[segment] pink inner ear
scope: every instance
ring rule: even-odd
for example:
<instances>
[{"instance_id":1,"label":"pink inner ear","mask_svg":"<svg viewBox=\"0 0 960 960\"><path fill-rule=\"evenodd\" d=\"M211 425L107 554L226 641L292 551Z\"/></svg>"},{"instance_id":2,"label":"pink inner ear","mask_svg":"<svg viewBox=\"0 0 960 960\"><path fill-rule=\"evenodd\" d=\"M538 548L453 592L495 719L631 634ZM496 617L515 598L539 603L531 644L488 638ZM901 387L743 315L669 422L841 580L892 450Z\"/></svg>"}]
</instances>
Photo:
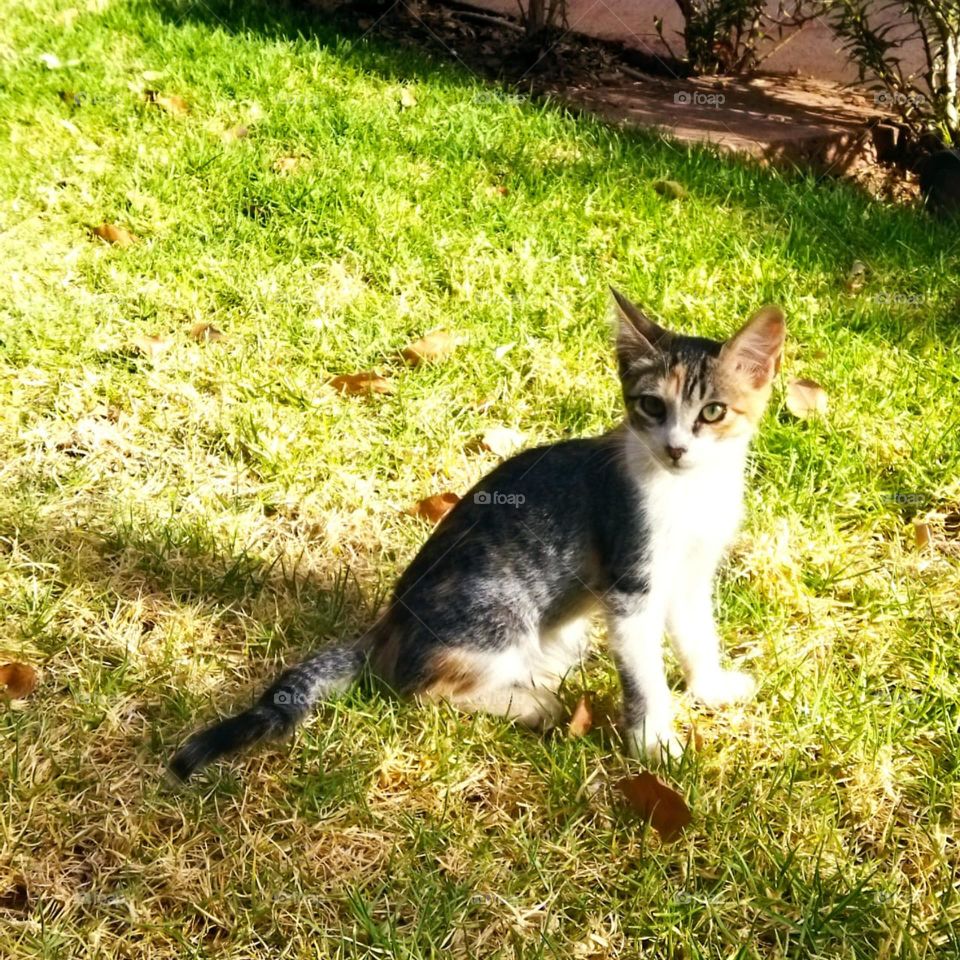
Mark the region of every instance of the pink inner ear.
<instances>
[{"instance_id":1,"label":"pink inner ear","mask_svg":"<svg viewBox=\"0 0 960 960\"><path fill-rule=\"evenodd\" d=\"M731 353L731 359L737 372L746 377L754 388L759 388L765 385L775 374L775 360L767 353L755 350L745 349L738 349Z\"/></svg>"},{"instance_id":2,"label":"pink inner ear","mask_svg":"<svg viewBox=\"0 0 960 960\"><path fill-rule=\"evenodd\" d=\"M782 313L776 308L763 308L724 347L722 352L737 371L746 375L752 387L758 389L766 385L779 371L785 333Z\"/></svg>"}]
</instances>

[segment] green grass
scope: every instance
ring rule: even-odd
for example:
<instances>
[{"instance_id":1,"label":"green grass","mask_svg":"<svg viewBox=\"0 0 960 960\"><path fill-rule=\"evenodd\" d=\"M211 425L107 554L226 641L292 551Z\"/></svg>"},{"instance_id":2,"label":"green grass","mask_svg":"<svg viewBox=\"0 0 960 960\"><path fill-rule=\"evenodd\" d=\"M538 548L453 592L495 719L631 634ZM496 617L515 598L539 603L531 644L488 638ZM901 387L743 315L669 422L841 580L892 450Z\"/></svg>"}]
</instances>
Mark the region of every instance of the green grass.
<instances>
[{"instance_id":1,"label":"green grass","mask_svg":"<svg viewBox=\"0 0 960 960\"><path fill-rule=\"evenodd\" d=\"M960 673L956 544L943 521L960 498L957 234L913 211L874 204L849 187L777 174L507 96L428 56L336 32L329 18L211 0L210 5L118 0L1 1L0 22L0 657L36 665L41 683L28 699L0 708L0 955L18 957L305 957L812 958L937 957L957 955ZM606 283L617 284L681 329L722 336L766 300L784 304L791 329L784 375L814 377L830 391L830 415L806 422L788 416L779 388L757 444L748 520L718 590L729 649L763 681L756 703L712 716L680 702L704 743L667 773L689 799L695 822L678 842L667 846L620 806L612 785L627 767L613 733L541 739L493 720L400 703L363 688L327 708L289 746L234 760L178 793L163 781L164 762L186 731L243 700L285 661L366 624L429 528L401 511L426 494L465 488L496 462L474 440L495 424L521 429L531 443L600 432L617 421L619 400L608 341ZM438 326L467 336L451 360L410 371L396 357L407 342ZM392 378L396 393L371 399L339 396L324 384L331 375L374 369ZM140 238L125 250L90 238L88 225L118 222ZM186 98L191 112L175 117L141 99L145 87ZM614 672L603 658L577 684L614 697ZM172 342L157 358L138 355L130 343L152 333ZM686 186L687 200L665 201L650 185L667 176ZM855 259L869 265L865 289L850 295L843 280ZM935 543L921 553L913 545L912 515L930 522ZM196 343L188 332L200 320L224 330L222 342ZM224 144L221 132L248 123L249 137ZM277 159L297 156L296 170L277 173Z\"/></svg>"}]
</instances>

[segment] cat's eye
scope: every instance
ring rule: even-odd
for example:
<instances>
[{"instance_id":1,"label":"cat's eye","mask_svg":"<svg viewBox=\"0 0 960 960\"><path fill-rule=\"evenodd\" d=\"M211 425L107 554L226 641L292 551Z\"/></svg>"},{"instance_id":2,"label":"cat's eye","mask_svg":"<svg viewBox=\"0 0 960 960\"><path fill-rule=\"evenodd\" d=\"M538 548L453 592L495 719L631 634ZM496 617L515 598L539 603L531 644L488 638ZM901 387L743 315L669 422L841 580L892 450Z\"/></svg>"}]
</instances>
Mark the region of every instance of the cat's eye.
<instances>
[{"instance_id":1,"label":"cat's eye","mask_svg":"<svg viewBox=\"0 0 960 960\"><path fill-rule=\"evenodd\" d=\"M707 404L703 407L700 413L700 419L707 423L713 423L718 422L725 416L727 409L725 404L717 402Z\"/></svg>"},{"instance_id":2,"label":"cat's eye","mask_svg":"<svg viewBox=\"0 0 960 960\"><path fill-rule=\"evenodd\" d=\"M657 395L640 395L638 404L641 411L652 418L659 420L665 416L666 412L666 406L663 400Z\"/></svg>"}]
</instances>

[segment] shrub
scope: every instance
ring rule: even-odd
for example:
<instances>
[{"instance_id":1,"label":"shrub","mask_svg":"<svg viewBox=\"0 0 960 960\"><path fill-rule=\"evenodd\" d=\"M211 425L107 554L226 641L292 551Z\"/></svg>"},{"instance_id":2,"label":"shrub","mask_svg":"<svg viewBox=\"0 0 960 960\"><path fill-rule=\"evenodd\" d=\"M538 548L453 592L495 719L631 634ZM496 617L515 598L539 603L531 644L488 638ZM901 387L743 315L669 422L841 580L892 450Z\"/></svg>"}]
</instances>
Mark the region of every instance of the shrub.
<instances>
[{"instance_id":1,"label":"shrub","mask_svg":"<svg viewBox=\"0 0 960 960\"><path fill-rule=\"evenodd\" d=\"M821 0L780 0L774 13L770 11L766 0L675 0L684 20L683 37L686 49L686 58L695 73L746 73L752 71L794 33L822 11ZM676 56L663 34L662 17L656 20L657 31L671 53Z\"/></svg>"},{"instance_id":2,"label":"shrub","mask_svg":"<svg viewBox=\"0 0 960 960\"><path fill-rule=\"evenodd\" d=\"M958 56L960 52L960 2L956 0L897 0L885 3L871 3L867 0L828 0L834 30L843 41L850 57L858 65L861 79L872 81L879 102L892 106L915 135L934 133L945 143L960 144L960 99L958 95ZM925 60L918 73L908 73L903 66L903 54L908 46L919 41Z\"/></svg>"}]
</instances>

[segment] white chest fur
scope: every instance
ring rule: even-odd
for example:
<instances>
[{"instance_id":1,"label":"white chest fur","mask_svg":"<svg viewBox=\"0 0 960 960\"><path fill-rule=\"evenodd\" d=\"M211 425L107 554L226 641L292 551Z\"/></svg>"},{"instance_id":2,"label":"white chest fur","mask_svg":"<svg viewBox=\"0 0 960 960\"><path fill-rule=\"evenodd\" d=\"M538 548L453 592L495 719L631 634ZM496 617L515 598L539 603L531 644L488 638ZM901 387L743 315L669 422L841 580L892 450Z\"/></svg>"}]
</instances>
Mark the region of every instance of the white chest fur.
<instances>
[{"instance_id":1,"label":"white chest fur","mask_svg":"<svg viewBox=\"0 0 960 960\"><path fill-rule=\"evenodd\" d=\"M670 470L640 454L627 458L633 468L650 535L648 555L655 581L674 577L683 567L714 568L739 527L743 513L743 492L746 445L729 451L729 455L697 468L686 470Z\"/></svg>"}]
</instances>

